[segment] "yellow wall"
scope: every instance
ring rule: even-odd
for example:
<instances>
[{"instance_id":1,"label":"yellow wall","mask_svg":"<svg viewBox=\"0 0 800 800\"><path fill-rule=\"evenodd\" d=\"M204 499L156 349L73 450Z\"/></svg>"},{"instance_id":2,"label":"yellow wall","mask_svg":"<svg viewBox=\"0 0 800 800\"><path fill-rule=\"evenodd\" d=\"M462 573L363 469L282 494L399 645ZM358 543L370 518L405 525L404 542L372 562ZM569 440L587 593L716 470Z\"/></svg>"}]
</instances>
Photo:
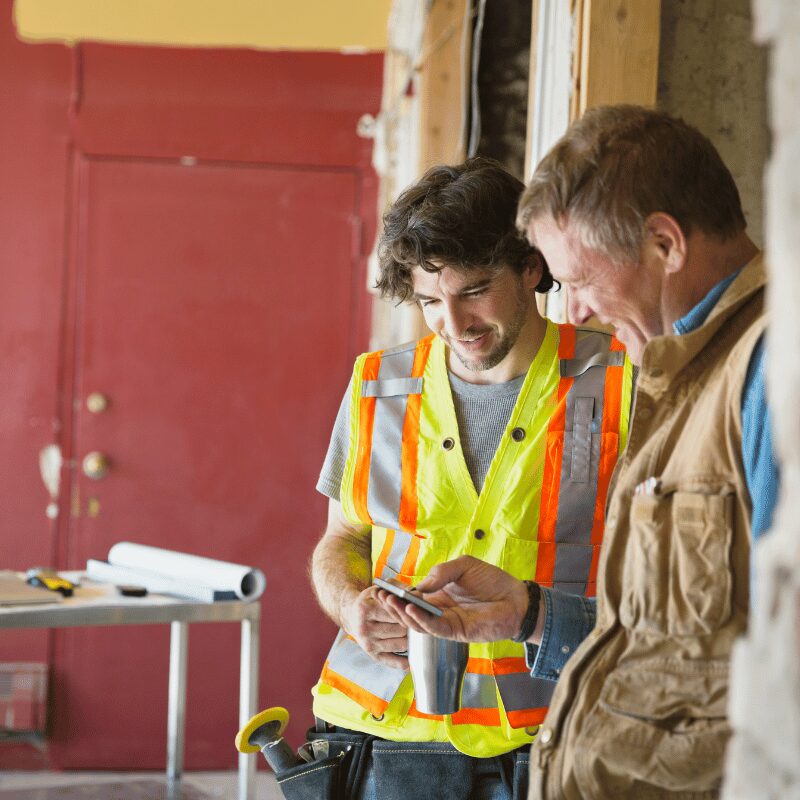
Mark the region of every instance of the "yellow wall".
<instances>
[{"instance_id":1,"label":"yellow wall","mask_svg":"<svg viewBox=\"0 0 800 800\"><path fill-rule=\"evenodd\" d=\"M15 0L14 11L18 35L26 41L58 41L73 42L83 40L169 45L253 47L263 49L330 50L384 50L386 46L388 17L391 0Z\"/></svg>"}]
</instances>

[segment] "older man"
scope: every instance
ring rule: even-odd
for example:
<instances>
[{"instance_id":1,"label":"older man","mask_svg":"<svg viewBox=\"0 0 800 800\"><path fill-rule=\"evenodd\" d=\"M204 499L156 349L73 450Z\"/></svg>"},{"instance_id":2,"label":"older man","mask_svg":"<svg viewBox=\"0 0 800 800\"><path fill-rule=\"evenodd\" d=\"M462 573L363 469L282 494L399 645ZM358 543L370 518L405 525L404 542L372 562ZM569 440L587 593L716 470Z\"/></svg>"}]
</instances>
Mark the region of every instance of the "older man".
<instances>
[{"instance_id":1,"label":"older man","mask_svg":"<svg viewBox=\"0 0 800 800\"><path fill-rule=\"evenodd\" d=\"M760 253L748 236L735 182L711 143L694 128L665 114L630 106L596 108L575 124L541 162L520 201L518 223L544 255L554 277L567 287L570 320L578 324L593 316L610 325L641 368L628 448L615 474L608 505L606 537L599 573L596 628L565 666L543 728L532 750L530 797L553 799L717 797L728 731L726 708L730 646L748 623L750 544L769 525L779 482L771 445L763 376L764 268ZM521 583L470 557L436 567L419 588L449 610L438 620L382 596L381 601L409 626L472 641L519 628L525 595ZM539 626L546 631L559 620L541 608Z\"/></svg>"}]
</instances>

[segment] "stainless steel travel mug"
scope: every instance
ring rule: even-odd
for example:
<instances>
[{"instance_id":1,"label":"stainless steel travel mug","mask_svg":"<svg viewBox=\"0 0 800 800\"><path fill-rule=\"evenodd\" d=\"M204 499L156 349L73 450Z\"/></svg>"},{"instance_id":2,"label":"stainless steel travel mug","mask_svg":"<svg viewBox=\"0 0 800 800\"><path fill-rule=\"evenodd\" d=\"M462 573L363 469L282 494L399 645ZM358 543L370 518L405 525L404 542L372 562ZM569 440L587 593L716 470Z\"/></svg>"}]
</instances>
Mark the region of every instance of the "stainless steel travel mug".
<instances>
[{"instance_id":1,"label":"stainless steel travel mug","mask_svg":"<svg viewBox=\"0 0 800 800\"><path fill-rule=\"evenodd\" d=\"M458 711L461 705L461 690L468 660L469 644L444 639L426 633L421 633L408 629L408 660L414 686L416 707L421 713L441 715L452 714Z\"/></svg>"}]
</instances>

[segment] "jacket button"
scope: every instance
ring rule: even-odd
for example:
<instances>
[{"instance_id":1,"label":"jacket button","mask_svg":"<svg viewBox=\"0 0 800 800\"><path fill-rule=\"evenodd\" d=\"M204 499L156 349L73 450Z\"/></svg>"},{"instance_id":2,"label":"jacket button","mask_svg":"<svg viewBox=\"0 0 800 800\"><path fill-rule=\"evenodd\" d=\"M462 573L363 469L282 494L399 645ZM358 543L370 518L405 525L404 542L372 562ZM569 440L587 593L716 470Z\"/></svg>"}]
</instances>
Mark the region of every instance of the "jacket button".
<instances>
[{"instance_id":1,"label":"jacket button","mask_svg":"<svg viewBox=\"0 0 800 800\"><path fill-rule=\"evenodd\" d=\"M553 730L550 728L545 728L540 732L539 737L540 741L544 744L547 744L552 741L553 737Z\"/></svg>"},{"instance_id":2,"label":"jacket button","mask_svg":"<svg viewBox=\"0 0 800 800\"><path fill-rule=\"evenodd\" d=\"M526 434L525 430L520 427L515 427L511 432L512 439L516 442L520 442L525 439Z\"/></svg>"},{"instance_id":3,"label":"jacket button","mask_svg":"<svg viewBox=\"0 0 800 800\"><path fill-rule=\"evenodd\" d=\"M647 406L643 406L635 409L634 416L644 420L647 420L651 418L653 413L651 408Z\"/></svg>"},{"instance_id":4,"label":"jacket button","mask_svg":"<svg viewBox=\"0 0 800 800\"><path fill-rule=\"evenodd\" d=\"M448 437L443 440L442 445L443 449L447 451L452 450L455 444L454 439L450 437Z\"/></svg>"},{"instance_id":5,"label":"jacket button","mask_svg":"<svg viewBox=\"0 0 800 800\"><path fill-rule=\"evenodd\" d=\"M561 652L566 655L570 652L570 647L567 645L563 645L561 648Z\"/></svg>"},{"instance_id":6,"label":"jacket button","mask_svg":"<svg viewBox=\"0 0 800 800\"><path fill-rule=\"evenodd\" d=\"M476 529L474 533L475 538L480 540L480 539L484 538L485 534L485 531L481 529Z\"/></svg>"}]
</instances>

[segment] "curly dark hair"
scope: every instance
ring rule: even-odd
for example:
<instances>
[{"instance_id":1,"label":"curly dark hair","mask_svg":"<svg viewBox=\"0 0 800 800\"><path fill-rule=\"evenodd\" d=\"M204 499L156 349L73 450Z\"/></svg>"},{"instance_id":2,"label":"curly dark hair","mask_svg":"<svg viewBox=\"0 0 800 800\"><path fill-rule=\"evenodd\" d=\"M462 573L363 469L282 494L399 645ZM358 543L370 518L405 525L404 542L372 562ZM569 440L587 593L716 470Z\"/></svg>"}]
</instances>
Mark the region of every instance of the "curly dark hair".
<instances>
[{"instance_id":1,"label":"curly dark hair","mask_svg":"<svg viewBox=\"0 0 800 800\"><path fill-rule=\"evenodd\" d=\"M405 190L383 216L383 232L378 243L379 276L376 285L382 296L403 302L413 298L412 271L418 266L429 272L439 272L445 266L462 270L510 267L518 275L529 267L542 266L542 277L535 290L542 293L549 291L554 282L543 256L522 237L515 225L518 201L525 186L494 160L475 156L459 166L434 166L415 184Z\"/></svg>"}]
</instances>

